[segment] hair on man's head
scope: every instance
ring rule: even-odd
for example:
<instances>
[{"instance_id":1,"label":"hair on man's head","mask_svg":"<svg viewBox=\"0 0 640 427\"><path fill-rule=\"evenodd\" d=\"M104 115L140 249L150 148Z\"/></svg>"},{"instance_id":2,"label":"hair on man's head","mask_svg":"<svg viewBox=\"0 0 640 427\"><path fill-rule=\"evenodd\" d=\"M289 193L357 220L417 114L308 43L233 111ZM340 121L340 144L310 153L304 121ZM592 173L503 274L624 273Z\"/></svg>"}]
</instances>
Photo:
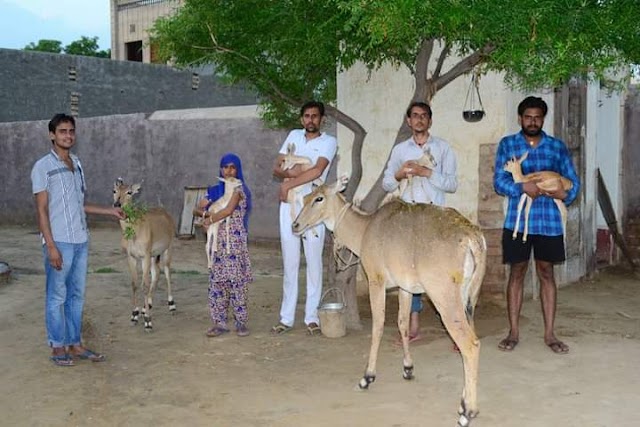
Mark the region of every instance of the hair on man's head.
<instances>
[{"instance_id":1,"label":"hair on man's head","mask_svg":"<svg viewBox=\"0 0 640 427\"><path fill-rule=\"evenodd\" d=\"M302 106L300 110L300 114L301 118L304 115L305 111L311 108L317 108L321 116L325 116L325 107L323 103L318 101L309 101L302 105Z\"/></svg>"},{"instance_id":2,"label":"hair on man's head","mask_svg":"<svg viewBox=\"0 0 640 427\"><path fill-rule=\"evenodd\" d=\"M547 116L546 115L548 111L548 107L546 103L543 99L539 97L529 96L524 99L518 106L518 115L521 116L523 115L525 110L532 108L539 108L543 112L543 116Z\"/></svg>"},{"instance_id":3,"label":"hair on man's head","mask_svg":"<svg viewBox=\"0 0 640 427\"><path fill-rule=\"evenodd\" d=\"M56 128L62 123L71 123L75 128L75 119L71 116L63 113L59 113L55 115L50 121L48 125L49 132L55 133Z\"/></svg>"},{"instance_id":4,"label":"hair on man's head","mask_svg":"<svg viewBox=\"0 0 640 427\"><path fill-rule=\"evenodd\" d=\"M413 101L409 106L406 111L406 116L408 119L411 115L412 109L415 107L417 107L427 111L429 118L432 118L432 110L430 106L430 105L425 102L419 101Z\"/></svg>"}]
</instances>

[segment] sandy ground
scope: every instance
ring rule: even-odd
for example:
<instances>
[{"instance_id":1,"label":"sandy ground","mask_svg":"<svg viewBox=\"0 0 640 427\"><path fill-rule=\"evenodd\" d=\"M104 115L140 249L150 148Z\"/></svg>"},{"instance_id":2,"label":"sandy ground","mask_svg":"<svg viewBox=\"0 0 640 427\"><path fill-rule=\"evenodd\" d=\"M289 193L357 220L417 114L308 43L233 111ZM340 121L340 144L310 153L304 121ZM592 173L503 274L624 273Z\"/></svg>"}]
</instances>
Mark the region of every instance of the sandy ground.
<instances>
[{"instance_id":1,"label":"sandy ground","mask_svg":"<svg viewBox=\"0 0 640 427\"><path fill-rule=\"evenodd\" d=\"M0 370L3 376L0 385L1 426L120 426L139 425L170 426L454 426L462 385L461 360L431 311L423 312L422 323L426 339L413 346L416 380L407 382L401 378L402 352L391 343L396 336L393 309L396 299L390 295L385 335L379 357L377 380L366 393L354 389L365 367L370 340L368 307L360 305L365 328L338 339L306 336L300 319L296 329L282 337L270 337L269 327L277 321L281 291L281 262L277 248L255 244L250 249L257 279L250 289L250 336L242 339L232 334L213 339L204 336L208 323L204 250L202 241L178 241L174 257L176 314L166 311L166 287L162 281L156 296L153 333L144 333L142 325L130 326L130 289L125 260L119 248L119 231L105 227L93 231L84 325L86 345L107 355L106 363L82 362L71 368L56 367L48 360L43 321L44 277L38 237L33 229L1 227L0 232L0 259L14 268L11 282L0 286ZM476 427L523 426L637 426L640 343L640 283L622 271L608 271L591 280L564 287L559 292L557 332L571 347L569 355L555 355L542 343L542 323L538 301L526 300L520 346L512 353L499 352L496 344L505 335L507 324L503 308L487 302L479 306L476 323L482 343L479 386L479 417L471 424Z\"/></svg>"}]
</instances>

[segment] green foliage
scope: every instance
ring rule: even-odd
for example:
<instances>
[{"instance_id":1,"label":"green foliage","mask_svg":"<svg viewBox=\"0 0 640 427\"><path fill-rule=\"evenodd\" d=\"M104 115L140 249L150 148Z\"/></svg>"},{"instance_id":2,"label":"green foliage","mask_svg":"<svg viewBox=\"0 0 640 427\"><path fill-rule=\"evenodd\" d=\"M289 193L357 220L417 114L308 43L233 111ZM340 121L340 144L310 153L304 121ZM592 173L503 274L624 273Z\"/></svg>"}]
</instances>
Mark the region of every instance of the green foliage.
<instances>
[{"instance_id":1,"label":"green foliage","mask_svg":"<svg viewBox=\"0 0 640 427\"><path fill-rule=\"evenodd\" d=\"M348 67L359 59L374 68L387 61L403 64L414 70L421 43L426 40L437 40L451 47L453 53L463 56L486 48L480 63L484 71L504 72L506 83L518 88L528 90L559 86L573 77L608 79L612 69L623 70L627 74L628 64L640 62L640 8L635 0L533 0L525 2L518 0L430 0L406 0L391 2L380 0L327 0L338 9L350 15L347 23L348 33L344 40L343 66Z\"/></svg>"},{"instance_id":2,"label":"green foliage","mask_svg":"<svg viewBox=\"0 0 640 427\"><path fill-rule=\"evenodd\" d=\"M135 224L145 215L147 211L147 207L138 203L132 202L122 206L122 209L126 217L125 221L127 225L123 232L125 239L129 240L135 237Z\"/></svg>"},{"instance_id":3,"label":"green foliage","mask_svg":"<svg viewBox=\"0 0 640 427\"><path fill-rule=\"evenodd\" d=\"M62 48L62 42L55 40L41 39L36 43L32 42L25 46L24 50L29 51L34 51L54 53L61 53L63 49Z\"/></svg>"},{"instance_id":4,"label":"green foliage","mask_svg":"<svg viewBox=\"0 0 640 427\"><path fill-rule=\"evenodd\" d=\"M52 40L40 39L37 43L31 42L23 50L31 51L35 51L55 53L62 53L85 56L89 56L105 58L110 58L111 54L110 49L104 50L99 50L98 41L98 37L89 37L83 36L79 39L70 43L63 48L61 42L57 40Z\"/></svg>"},{"instance_id":5,"label":"green foliage","mask_svg":"<svg viewBox=\"0 0 640 427\"><path fill-rule=\"evenodd\" d=\"M630 63L640 63L640 8L635 0L500 0L297 0L187 0L175 15L159 20L152 31L153 41L160 47L162 58L184 66L212 63L229 82L247 84L261 96L266 119L274 123L291 125L297 122L295 108L312 97L332 104L336 98L336 69L347 69L360 60L373 69L386 62L407 66L413 72L421 66L419 54L425 42L436 42L436 48L446 45L447 50L429 65L442 61L443 74L452 69L445 81L432 86L436 92L445 84L478 66L483 72L494 71L504 73L506 83L516 88L528 90L559 86L574 77L608 79L612 70L627 77ZM466 63L454 57L463 58L476 52L477 57Z\"/></svg>"},{"instance_id":6,"label":"green foliage","mask_svg":"<svg viewBox=\"0 0 640 427\"><path fill-rule=\"evenodd\" d=\"M115 273L118 271L110 267L102 267L95 270L94 273L98 274L111 273Z\"/></svg>"},{"instance_id":7,"label":"green foliage","mask_svg":"<svg viewBox=\"0 0 640 427\"><path fill-rule=\"evenodd\" d=\"M72 42L66 46L65 45L64 52L67 54L79 55L84 56L90 56L106 58L110 58L110 50L105 51L103 50L99 50L98 37L90 37L82 36L80 39Z\"/></svg>"},{"instance_id":8,"label":"green foliage","mask_svg":"<svg viewBox=\"0 0 640 427\"><path fill-rule=\"evenodd\" d=\"M160 56L165 60L174 60L177 65L187 66L214 63L218 73L232 83L243 83L258 93L262 100L266 118L273 124L288 126L298 124L298 107L308 100L317 99L331 104L336 98L336 66L340 52L339 43L346 18L325 0L245 0L241 1L223 0L187 0L175 15L157 21L152 32L152 40L160 49Z\"/></svg>"}]
</instances>

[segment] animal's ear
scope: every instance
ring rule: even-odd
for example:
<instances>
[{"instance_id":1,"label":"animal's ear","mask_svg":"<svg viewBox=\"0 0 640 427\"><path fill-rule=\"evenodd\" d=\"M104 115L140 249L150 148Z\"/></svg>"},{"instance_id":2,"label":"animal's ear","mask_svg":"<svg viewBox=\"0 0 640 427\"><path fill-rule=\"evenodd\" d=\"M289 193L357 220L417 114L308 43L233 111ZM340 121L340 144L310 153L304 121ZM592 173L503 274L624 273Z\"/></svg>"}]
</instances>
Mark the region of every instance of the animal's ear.
<instances>
[{"instance_id":1,"label":"animal's ear","mask_svg":"<svg viewBox=\"0 0 640 427\"><path fill-rule=\"evenodd\" d=\"M114 183L114 187L117 187L123 185L124 182L122 178L120 177L118 177Z\"/></svg>"},{"instance_id":2,"label":"animal's ear","mask_svg":"<svg viewBox=\"0 0 640 427\"><path fill-rule=\"evenodd\" d=\"M344 174L340 176L336 182L333 187L333 191L336 193L339 193L345 190L346 187L349 180L349 176L345 174Z\"/></svg>"},{"instance_id":3,"label":"animal's ear","mask_svg":"<svg viewBox=\"0 0 640 427\"><path fill-rule=\"evenodd\" d=\"M530 152L526 151L525 151L523 155L522 155L518 161L520 163L521 163L528 157L528 153Z\"/></svg>"},{"instance_id":4,"label":"animal's ear","mask_svg":"<svg viewBox=\"0 0 640 427\"><path fill-rule=\"evenodd\" d=\"M133 194L137 194L141 188L141 185L139 184L133 184L131 187L132 196Z\"/></svg>"},{"instance_id":5,"label":"animal's ear","mask_svg":"<svg viewBox=\"0 0 640 427\"><path fill-rule=\"evenodd\" d=\"M225 178L221 177L218 177L218 180L221 182L227 183L225 182L227 182Z\"/></svg>"},{"instance_id":6,"label":"animal's ear","mask_svg":"<svg viewBox=\"0 0 640 427\"><path fill-rule=\"evenodd\" d=\"M293 143L289 143L287 147L287 154L292 155L294 154L295 150L295 144Z\"/></svg>"}]
</instances>

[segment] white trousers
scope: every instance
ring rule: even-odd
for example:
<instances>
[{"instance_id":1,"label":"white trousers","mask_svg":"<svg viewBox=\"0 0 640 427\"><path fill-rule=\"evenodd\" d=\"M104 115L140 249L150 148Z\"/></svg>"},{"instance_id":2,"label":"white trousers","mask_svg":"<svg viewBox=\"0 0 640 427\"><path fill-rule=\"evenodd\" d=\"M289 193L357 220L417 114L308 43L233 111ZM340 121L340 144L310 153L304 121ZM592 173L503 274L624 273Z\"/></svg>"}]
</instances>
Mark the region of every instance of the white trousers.
<instances>
[{"instance_id":1,"label":"white trousers","mask_svg":"<svg viewBox=\"0 0 640 427\"><path fill-rule=\"evenodd\" d=\"M321 224L305 232L303 238L293 234L290 204L282 202L280 206L280 237L284 271L283 284L283 295L280 316L280 322L288 326L294 326L296 308L298 296L300 256L300 244L302 240L306 262L306 285L305 324L319 323L317 311L321 298L323 278L323 271L322 258L325 234L325 225Z\"/></svg>"}]
</instances>

